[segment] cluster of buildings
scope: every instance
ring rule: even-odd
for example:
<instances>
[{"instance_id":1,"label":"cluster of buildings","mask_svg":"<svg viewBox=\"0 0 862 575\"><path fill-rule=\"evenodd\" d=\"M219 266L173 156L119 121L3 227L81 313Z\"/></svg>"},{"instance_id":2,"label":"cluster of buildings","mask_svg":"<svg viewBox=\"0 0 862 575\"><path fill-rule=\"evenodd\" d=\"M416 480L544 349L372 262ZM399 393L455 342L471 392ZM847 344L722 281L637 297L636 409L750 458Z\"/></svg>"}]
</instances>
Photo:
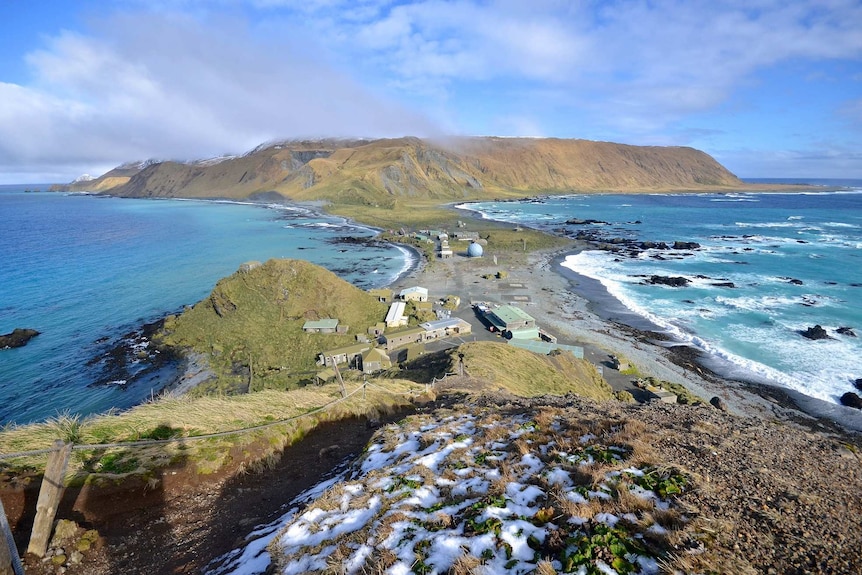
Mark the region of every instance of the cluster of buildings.
<instances>
[{"instance_id":1,"label":"cluster of buildings","mask_svg":"<svg viewBox=\"0 0 862 575\"><path fill-rule=\"evenodd\" d=\"M390 304L384 321L369 327L366 334L357 335L357 343L321 352L318 356L317 364L327 368L344 365L350 369L356 369L368 373L392 368L391 352L416 344L421 344L449 337L469 334L472 330L471 324L460 318L450 318L448 313L440 312L436 320L427 321L411 328L406 314L407 304L412 301L415 309L433 311L433 305L428 299L428 289L416 286L402 290L394 298L391 289L370 290L382 302ZM310 333L347 333L339 330L340 326L337 319L307 321L302 328ZM412 359L409 348L398 354L398 361ZM325 379L329 374L323 373L318 376Z\"/></svg>"},{"instance_id":2,"label":"cluster of buildings","mask_svg":"<svg viewBox=\"0 0 862 575\"><path fill-rule=\"evenodd\" d=\"M484 253L483 245L486 241L480 238L478 232L467 231L459 229L451 234L444 230L421 230L412 235L413 239L432 243L437 242L437 256L443 259L449 259L453 257L454 252L449 241L460 242L470 242L465 251L468 257L482 257Z\"/></svg>"}]
</instances>

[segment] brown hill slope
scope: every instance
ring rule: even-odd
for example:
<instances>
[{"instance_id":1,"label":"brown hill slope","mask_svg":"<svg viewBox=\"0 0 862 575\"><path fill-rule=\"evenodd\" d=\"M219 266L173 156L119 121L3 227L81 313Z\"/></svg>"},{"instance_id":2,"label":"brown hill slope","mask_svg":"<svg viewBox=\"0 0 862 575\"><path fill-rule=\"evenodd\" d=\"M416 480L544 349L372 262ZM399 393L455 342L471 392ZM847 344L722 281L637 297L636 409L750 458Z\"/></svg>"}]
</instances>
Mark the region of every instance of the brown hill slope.
<instances>
[{"instance_id":1,"label":"brown hill slope","mask_svg":"<svg viewBox=\"0 0 862 575\"><path fill-rule=\"evenodd\" d=\"M580 140L492 138L454 138L441 143L413 138L374 140L329 140L288 142L263 146L241 157L195 163L155 162L135 170L125 166L121 174L114 170L93 181L70 184L67 189L102 191L128 197L219 197L242 198L273 191L295 200L327 199L342 204L389 205L400 199L421 198L443 200L576 191L639 191L704 189L740 186L741 181L705 153L686 147L646 147Z\"/></svg>"}]
</instances>

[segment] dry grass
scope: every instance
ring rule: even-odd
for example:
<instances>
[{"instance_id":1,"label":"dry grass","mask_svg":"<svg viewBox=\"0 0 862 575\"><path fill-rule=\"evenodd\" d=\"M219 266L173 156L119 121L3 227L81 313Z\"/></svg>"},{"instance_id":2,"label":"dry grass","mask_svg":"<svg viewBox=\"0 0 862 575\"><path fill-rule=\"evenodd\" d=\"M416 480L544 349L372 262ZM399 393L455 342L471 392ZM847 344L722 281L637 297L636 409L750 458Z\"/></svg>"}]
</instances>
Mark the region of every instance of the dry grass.
<instances>
[{"instance_id":1,"label":"dry grass","mask_svg":"<svg viewBox=\"0 0 862 575\"><path fill-rule=\"evenodd\" d=\"M215 472L226 463L232 447L242 447L253 442L265 441L270 446L258 460L246 462L245 471L252 472L272 468L277 462L283 448L300 439L320 422L358 416L377 417L409 404L410 393L422 387L404 380L388 380L380 383L381 387L368 387L364 396L360 391L344 402L313 415L305 416L286 423L275 422L307 413L342 397L338 384L306 387L288 392L269 390L238 396L165 398L138 406L126 412L96 416L71 422L65 417L60 426L56 420L0 430L0 453L11 453L50 448L55 439L69 439L70 425L79 444L99 444L170 438L169 442L143 447L96 448L88 451L75 451L70 466L70 475L87 476L99 471L98 464L108 462L123 469L118 475L143 472L177 462L194 463L202 474ZM40 469L45 465L46 455L0 461L0 466L13 470ZM198 436L253 427L271 425L263 429L212 439L194 439ZM359 390L362 384L347 382L347 393ZM132 467L131 460L136 460L139 465Z\"/></svg>"},{"instance_id":2,"label":"dry grass","mask_svg":"<svg viewBox=\"0 0 862 575\"><path fill-rule=\"evenodd\" d=\"M556 357L544 356L497 342L472 342L459 347L455 353L463 353L465 369L470 376L487 380L513 394L522 397L532 397L542 395L564 395L568 393L574 393L581 396L601 400L613 399L612 388L599 376L593 365L570 354L562 354Z\"/></svg>"}]
</instances>

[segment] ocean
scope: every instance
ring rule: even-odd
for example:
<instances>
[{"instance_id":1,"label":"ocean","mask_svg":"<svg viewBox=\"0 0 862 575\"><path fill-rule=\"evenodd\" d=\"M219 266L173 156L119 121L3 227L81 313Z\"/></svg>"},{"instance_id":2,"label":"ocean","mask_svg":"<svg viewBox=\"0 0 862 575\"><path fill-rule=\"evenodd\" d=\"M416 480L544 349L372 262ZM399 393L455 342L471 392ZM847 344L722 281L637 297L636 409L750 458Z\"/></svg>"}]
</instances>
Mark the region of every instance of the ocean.
<instances>
[{"instance_id":1,"label":"ocean","mask_svg":"<svg viewBox=\"0 0 862 575\"><path fill-rule=\"evenodd\" d=\"M295 257L320 264L363 289L385 286L416 263L411 251L372 240L376 231L296 206L249 204L230 202L179 200L143 200L45 192L27 193L24 186L0 186L0 334L19 328L31 328L42 332L24 347L0 350L0 424L38 421L66 412L83 416L112 409L126 409L159 392L176 373L175 362L152 370L134 358L125 359L121 376L109 366L111 354L123 340L132 341L146 354L147 342L138 331L144 323L156 321L206 297L219 279L235 272L244 261ZM367 242L357 243L355 238L368 238Z\"/></svg>"},{"instance_id":2,"label":"ocean","mask_svg":"<svg viewBox=\"0 0 862 575\"><path fill-rule=\"evenodd\" d=\"M598 281L629 314L613 318L643 328L645 323L664 331L675 340L703 350L706 366L728 378L778 385L835 404L844 392L855 391L854 382L862 372L862 181L802 181L813 186L804 193L722 193L618 195L573 195L517 201L473 203L460 206L477 212L486 218L533 227L572 237L579 235L622 245L633 242L665 242L669 248L623 250L622 254L591 249L566 256L558 271ZM683 277L690 282L682 288L650 283L652 276ZM801 336L801 332L817 324L823 327L831 338L817 341ZM697 242L698 249L672 249L674 242ZM608 315L612 305L595 311ZM843 334L836 331L842 327L851 329Z\"/></svg>"}]
</instances>

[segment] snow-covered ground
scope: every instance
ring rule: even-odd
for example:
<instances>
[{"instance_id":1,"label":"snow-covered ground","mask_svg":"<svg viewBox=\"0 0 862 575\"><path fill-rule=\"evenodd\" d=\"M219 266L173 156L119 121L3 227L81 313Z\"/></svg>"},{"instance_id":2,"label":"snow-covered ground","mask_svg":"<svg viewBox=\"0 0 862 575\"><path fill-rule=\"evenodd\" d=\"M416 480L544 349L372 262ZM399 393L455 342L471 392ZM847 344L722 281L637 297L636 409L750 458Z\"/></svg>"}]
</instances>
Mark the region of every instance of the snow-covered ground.
<instances>
[{"instance_id":1,"label":"snow-covered ground","mask_svg":"<svg viewBox=\"0 0 862 575\"><path fill-rule=\"evenodd\" d=\"M283 526L268 548L281 573L285 575L327 571L350 573L426 574L453 571L468 573L657 573L658 559L667 552L669 532L686 521L674 507L673 495L684 490L688 480L674 469L653 467L642 455L636 439L643 430L631 430L628 425L567 420L559 409L504 418L497 411L416 415L378 432L347 478L326 482L313 491L317 498L300 510L294 509L283 517ZM259 573L270 558L260 552L267 537L254 544L254 551L237 551L236 573Z\"/></svg>"}]
</instances>

